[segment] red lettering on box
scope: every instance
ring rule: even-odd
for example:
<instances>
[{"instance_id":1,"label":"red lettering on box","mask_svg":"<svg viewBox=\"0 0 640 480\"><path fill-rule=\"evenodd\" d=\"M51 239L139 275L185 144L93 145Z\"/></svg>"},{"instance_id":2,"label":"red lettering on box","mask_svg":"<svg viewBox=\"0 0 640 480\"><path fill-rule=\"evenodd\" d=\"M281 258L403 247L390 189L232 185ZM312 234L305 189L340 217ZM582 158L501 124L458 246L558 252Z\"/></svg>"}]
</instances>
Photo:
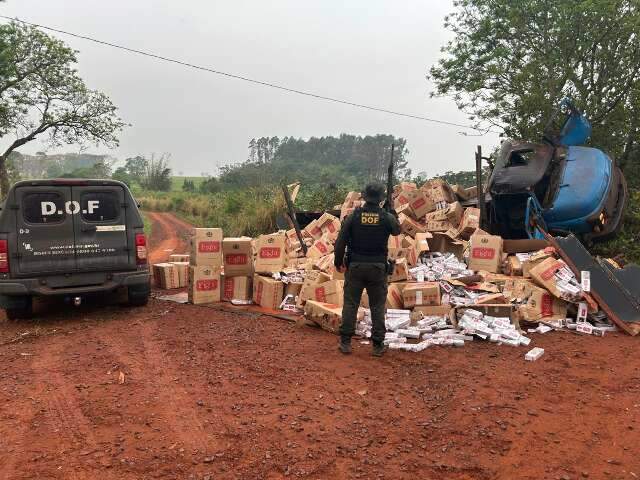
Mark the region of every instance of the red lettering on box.
<instances>
[{"instance_id":1,"label":"red lettering on box","mask_svg":"<svg viewBox=\"0 0 640 480\"><path fill-rule=\"evenodd\" d=\"M391 292L392 296L392 298L396 301L398 305L402 306L403 305L403 301L402 299L396 291L395 290Z\"/></svg>"},{"instance_id":2,"label":"red lettering on box","mask_svg":"<svg viewBox=\"0 0 640 480\"><path fill-rule=\"evenodd\" d=\"M281 250L280 247L262 247L260 250L260 255L259 253L260 258L265 259L269 259L280 258L281 254Z\"/></svg>"},{"instance_id":3,"label":"red lettering on box","mask_svg":"<svg viewBox=\"0 0 640 480\"><path fill-rule=\"evenodd\" d=\"M263 288L263 283L261 282L259 282L257 286L256 299L256 303L261 304L262 300Z\"/></svg>"},{"instance_id":4,"label":"red lettering on box","mask_svg":"<svg viewBox=\"0 0 640 480\"><path fill-rule=\"evenodd\" d=\"M553 315L553 300L550 294L544 294L542 295L541 306L541 315L544 317L548 317Z\"/></svg>"},{"instance_id":5,"label":"red lettering on box","mask_svg":"<svg viewBox=\"0 0 640 480\"><path fill-rule=\"evenodd\" d=\"M426 204L426 201L423 197L419 198L412 204L411 205L412 208L417 209L421 207Z\"/></svg>"},{"instance_id":6,"label":"red lettering on box","mask_svg":"<svg viewBox=\"0 0 640 480\"><path fill-rule=\"evenodd\" d=\"M494 258L496 253L495 249L491 248L483 247L474 247L472 250L472 258L490 260Z\"/></svg>"},{"instance_id":7,"label":"red lettering on box","mask_svg":"<svg viewBox=\"0 0 640 480\"><path fill-rule=\"evenodd\" d=\"M326 246L323 242L316 242L315 245L316 247L321 253L326 254L328 250Z\"/></svg>"},{"instance_id":8,"label":"red lettering on box","mask_svg":"<svg viewBox=\"0 0 640 480\"><path fill-rule=\"evenodd\" d=\"M234 278L230 277L232 278L225 278L224 287L224 297L228 299L232 299L233 298L234 288Z\"/></svg>"},{"instance_id":9,"label":"red lettering on box","mask_svg":"<svg viewBox=\"0 0 640 480\"><path fill-rule=\"evenodd\" d=\"M541 276L544 281L551 279L555 274L562 266L562 264L558 263L556 263L551 267L541 273Z\"/></svg>"},{"instance_id":10,"label":"red lettering on box","mask_svg":"<svg viewBox=\"0 0 640 480\"><path fill-rule=\"evenodd\" d=\"M216 253L220 251L220 242L218 241L200 241L198 244L198 252L201 253Z\"/></svg>"},{"instance_id":11,"label":"red lettering on box","mask_svg":"<svg viewBox=\"0 0 640 480\"><path fill-rule=\"evenodd\" d=\"M225 256L225 263L229 265L245 265L248 263L248 259L246 254L229 254Z\"/></svg>"},{"instance_id":12,"label":"red lettering on box","mask_svg":"<svg viewBox=\"0 0 640 480\"><path fill-rule=\"evenodd\" d=\"M218 280L216 279L204 279L202 280L198 280L196 283L196 290L199 291L215 291L218 287Z\"/></svg>"},{"instance_id":13,"label":"red lettering on box","mask_svg":"<svg viewBox=\"0 0 640 480\"><path fill-rule=\"evenodd\" d=\"M317 287L315 290L315 297L316 301L323 302L323 304L326 300L326 296L324 287Z\"/></svg>"},{"instance_id":14,"label":"red lettering on box","mask_svg":"<svg viewBox=\"0 0 640 480\"><path fill-rule=\"evenodd\" d=\"M331 233L335 233L336 231L336 229L333 223L334 222L331 222L327 224L327 230Z\"/></svg>"},{"instance_id":15,"label":"red lettering on box","mask_svg":"<svg viewBox=\"0 0 640 480\"><path fill-rule=\"evenodd\" d=\"M314 236L321 235L322 233L321 229L320 228L316 226L311 230L311 234Z\"/></svg>"}]
</instances>

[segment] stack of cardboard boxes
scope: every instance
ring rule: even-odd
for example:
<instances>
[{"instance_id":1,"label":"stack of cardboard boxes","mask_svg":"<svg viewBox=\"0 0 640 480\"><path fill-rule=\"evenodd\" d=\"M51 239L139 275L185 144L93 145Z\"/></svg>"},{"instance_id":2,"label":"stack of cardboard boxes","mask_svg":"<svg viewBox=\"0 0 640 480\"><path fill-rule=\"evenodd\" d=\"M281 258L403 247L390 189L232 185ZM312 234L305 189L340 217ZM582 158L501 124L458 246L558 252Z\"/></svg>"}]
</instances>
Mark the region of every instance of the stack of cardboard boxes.
<instances>
[{"instance_id":1,"label":"stack of cardboard boxes","mask_svg":"<svg viewBox=\"0 0 640 480\"><path fill-rule=\"evenodd\" d=\"M463 207L461 202L475 196L475 188L463 188L436 178L420 186L409 182L401 183L394 188L394 205L399 217L402 233L389 239L389 258L395 262L387 294L387 309L411 310L420 315L450 316L458 308L476 308L485 315L507 315L514 321L554 321L565 318L571 306L581 304L583 294L578 281L543 240L506 240L479 229L479 209ZM305 310L315 322L333 332L343 304L344 275L334 269L334 246L343 218L363 203L359 192L350 192L342 205L337 205L341 218L325 213L302 229L302 240L293 229L256 237L223 238L220 228L194 229L189 271L189 297L193 303L205 303L223 300L257 304L266 309L277 309L282 305ZM173 267L158 267L158 277L161 285L179 284L185 258L173 258ZM369 308L366 292L361 301L361 308ZM475 274L473 282L464 279ZM305 255L301 240L307 248Z\"/></svg>"},{"instance_id":2,"label":"stack of cardboard boxes","mask_svg":"<svg viewBox=\"0 0 640 480\"><path fill-rule=\"evenodd\" d=\"M190 303L199 304L217 302L221 301L221 285L222 249L223 231L218 228L194 228L191 240L191 249L188 288L188 295Z\"/></svg>"}]
</instances>

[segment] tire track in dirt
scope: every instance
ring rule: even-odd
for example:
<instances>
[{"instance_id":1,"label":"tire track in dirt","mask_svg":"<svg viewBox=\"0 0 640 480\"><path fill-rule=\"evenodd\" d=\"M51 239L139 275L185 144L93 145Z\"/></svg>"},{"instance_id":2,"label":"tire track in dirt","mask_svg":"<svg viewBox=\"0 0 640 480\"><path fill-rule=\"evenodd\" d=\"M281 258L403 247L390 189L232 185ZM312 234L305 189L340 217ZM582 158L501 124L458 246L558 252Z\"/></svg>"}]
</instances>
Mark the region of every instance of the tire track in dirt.
<instances>
[{"instance_id":1,"label":"tire track in dirt","mask_svg":"<svg viewBox=\"0 0 640 480\"><path fill-rule=\"evenodd\" d=\"M67 355L74 349L67 337L62 340L58 337L55 342L48 345L37 354L28 369L35 375L39 375L43 380L27 384L30 386L20 395L29 400L29 409L23 413L19 431L13 440L16 452L3 462L0 479L25 478L25 465L30 464L32 468L44 470L43 475L48 476L53 468L57 468L56 473L65 478L76 480L90 480L98 477L107 480L119 478L113 474L89 465L85 459L80 468L75 459L83 451L92 452L100 450L100 445L92 431L92 422L84 416L78 392L64 371L68 361ZM46 439L51 436L57 436L56 453L61 454L60 459L53 455ZM49 457L34 464L33 459L44 452ZM52 462L59 466L53 467Z\"/></svg>"},{"instance_id":2,"label":"tire track in dirt","mask_svg":"<svg viewBox=\"0 0 640 480\"><path fill-rule=\"evenodd\" d=\"M184 253L188 251L189 244L188 237L192 226L186 222L175 217L173 214L165 212L143 212L152 223L152 230L149 242L149 260L150 264L163 262L168 260L170 254L175 253Z\"/></svg>"},{"instance_id":3,"label":"tire track in dirt","mask_svg":"<svg viewBox=\"0 0 640 480\"><path fill-rule=\"evenodd\" d=\"M155 398L154 403L161 413L157 415L155 421L162 420L168 430L176 436L171 443L180 443L182 447L187 448L192 452L197 451L203 453L216 450L215 441L206 433L204 425L196 413L196 399L176 381L182 375L172 366L176 361L164 352L164 341L159 337L158 322L144 322L135 326L135 335L127 336L126 343L122 343L123 337L116 341L109 341L109 350L114 356L114 362L125 366L132 379L146 379L143 387L147 398Z\"/></svg>"}]
</instances>

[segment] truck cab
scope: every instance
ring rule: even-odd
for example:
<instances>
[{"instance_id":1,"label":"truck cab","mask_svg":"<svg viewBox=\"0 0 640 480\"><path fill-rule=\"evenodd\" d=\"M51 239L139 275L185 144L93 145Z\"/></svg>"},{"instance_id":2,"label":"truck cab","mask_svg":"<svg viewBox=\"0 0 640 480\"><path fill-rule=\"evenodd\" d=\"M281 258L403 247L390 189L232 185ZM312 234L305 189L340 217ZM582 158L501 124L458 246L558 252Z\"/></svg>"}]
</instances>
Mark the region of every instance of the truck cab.
<instances>
[{"instance_id":1,"label":"truck cab","mask_svg":"<svg viewBox=\"0 0 640 480\"><path fill-rule=\"evenodd\" d=\"M87 293L112 292L122 287L127 289L129 304L142 305L147 302L150 291L150 279L143 222L135 201L126 185L112 180L92 180L61 179L17 182L10 190L0 212L0 307L4 308L9 318L27 317L31 314L33 296L63 296L79 301Z\"/></svg>"},{"instance_id":2,"label":"truck cab","mask_svg":"<svg viewBox=\"0 0 640 480\"><path fill-rule=\"evenodd\" d=\"M568 108L568 114L558 134L552 134L548 125L543 141L539 143L505 141L502 145L488 183L490 199L488 218L490 230L506 238L541 238L543 230L556 235L576 234L586 241L605 239L615 234L619 230L628 195L626 181L621 171L607 154L598 149L581 145L588 141L591 131L590 122L566 99L561 106Z\"/></svg>"}]
</instances>

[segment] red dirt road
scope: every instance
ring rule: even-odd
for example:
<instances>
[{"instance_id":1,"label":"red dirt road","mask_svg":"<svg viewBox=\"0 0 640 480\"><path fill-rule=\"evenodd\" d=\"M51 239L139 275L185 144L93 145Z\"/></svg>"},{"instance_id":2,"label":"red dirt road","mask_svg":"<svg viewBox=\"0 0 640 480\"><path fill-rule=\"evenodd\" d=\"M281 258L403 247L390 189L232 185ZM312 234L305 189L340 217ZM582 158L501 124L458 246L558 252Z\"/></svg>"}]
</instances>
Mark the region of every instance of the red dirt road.
<instances>
[{"instance_id":1,"label":"red dirt road","mask_svg":"<svg viewBox=\"0 0 640 480\"><path fill-rule=\"evenodd\" d=\"M65 313L45 313L33 322L0 323L0 479L279 479L283 478L444 479L634 479L640 475L637 443L640 436L640 364L636 358L640 339L626 336L586 337L561 332L532 336L535 345L545 348L546 354L534 364L523 361L526 349L476 342L460 348L431 348L418 354L391 352L382 359L369 357L369 346L355 344L355 353L348 358L337 353L335 336L309 327L301 327L269 317L221 312L211 308L151 301L146 308L130 310L116 305L82 307ZM169 248L163 235L154 233L150 239L164 250ZM155 224L172 221L163 214L153 215ZM155 231L180 233L173 228Z\"/></svg>"},{"instance_id":2,"label":"red dirt road","mask_svg":"<svg viewBox=\"0 0 640 480\"><path fill-rule=\"evenodd\" d=\"M150 220L153 226L149 242L149 262L153 264L167 261L172 253L188 253L189 242L188 237L191 226L187 223L170 213L144 212L145 216Z\"/></svg>"}]
</instances>

